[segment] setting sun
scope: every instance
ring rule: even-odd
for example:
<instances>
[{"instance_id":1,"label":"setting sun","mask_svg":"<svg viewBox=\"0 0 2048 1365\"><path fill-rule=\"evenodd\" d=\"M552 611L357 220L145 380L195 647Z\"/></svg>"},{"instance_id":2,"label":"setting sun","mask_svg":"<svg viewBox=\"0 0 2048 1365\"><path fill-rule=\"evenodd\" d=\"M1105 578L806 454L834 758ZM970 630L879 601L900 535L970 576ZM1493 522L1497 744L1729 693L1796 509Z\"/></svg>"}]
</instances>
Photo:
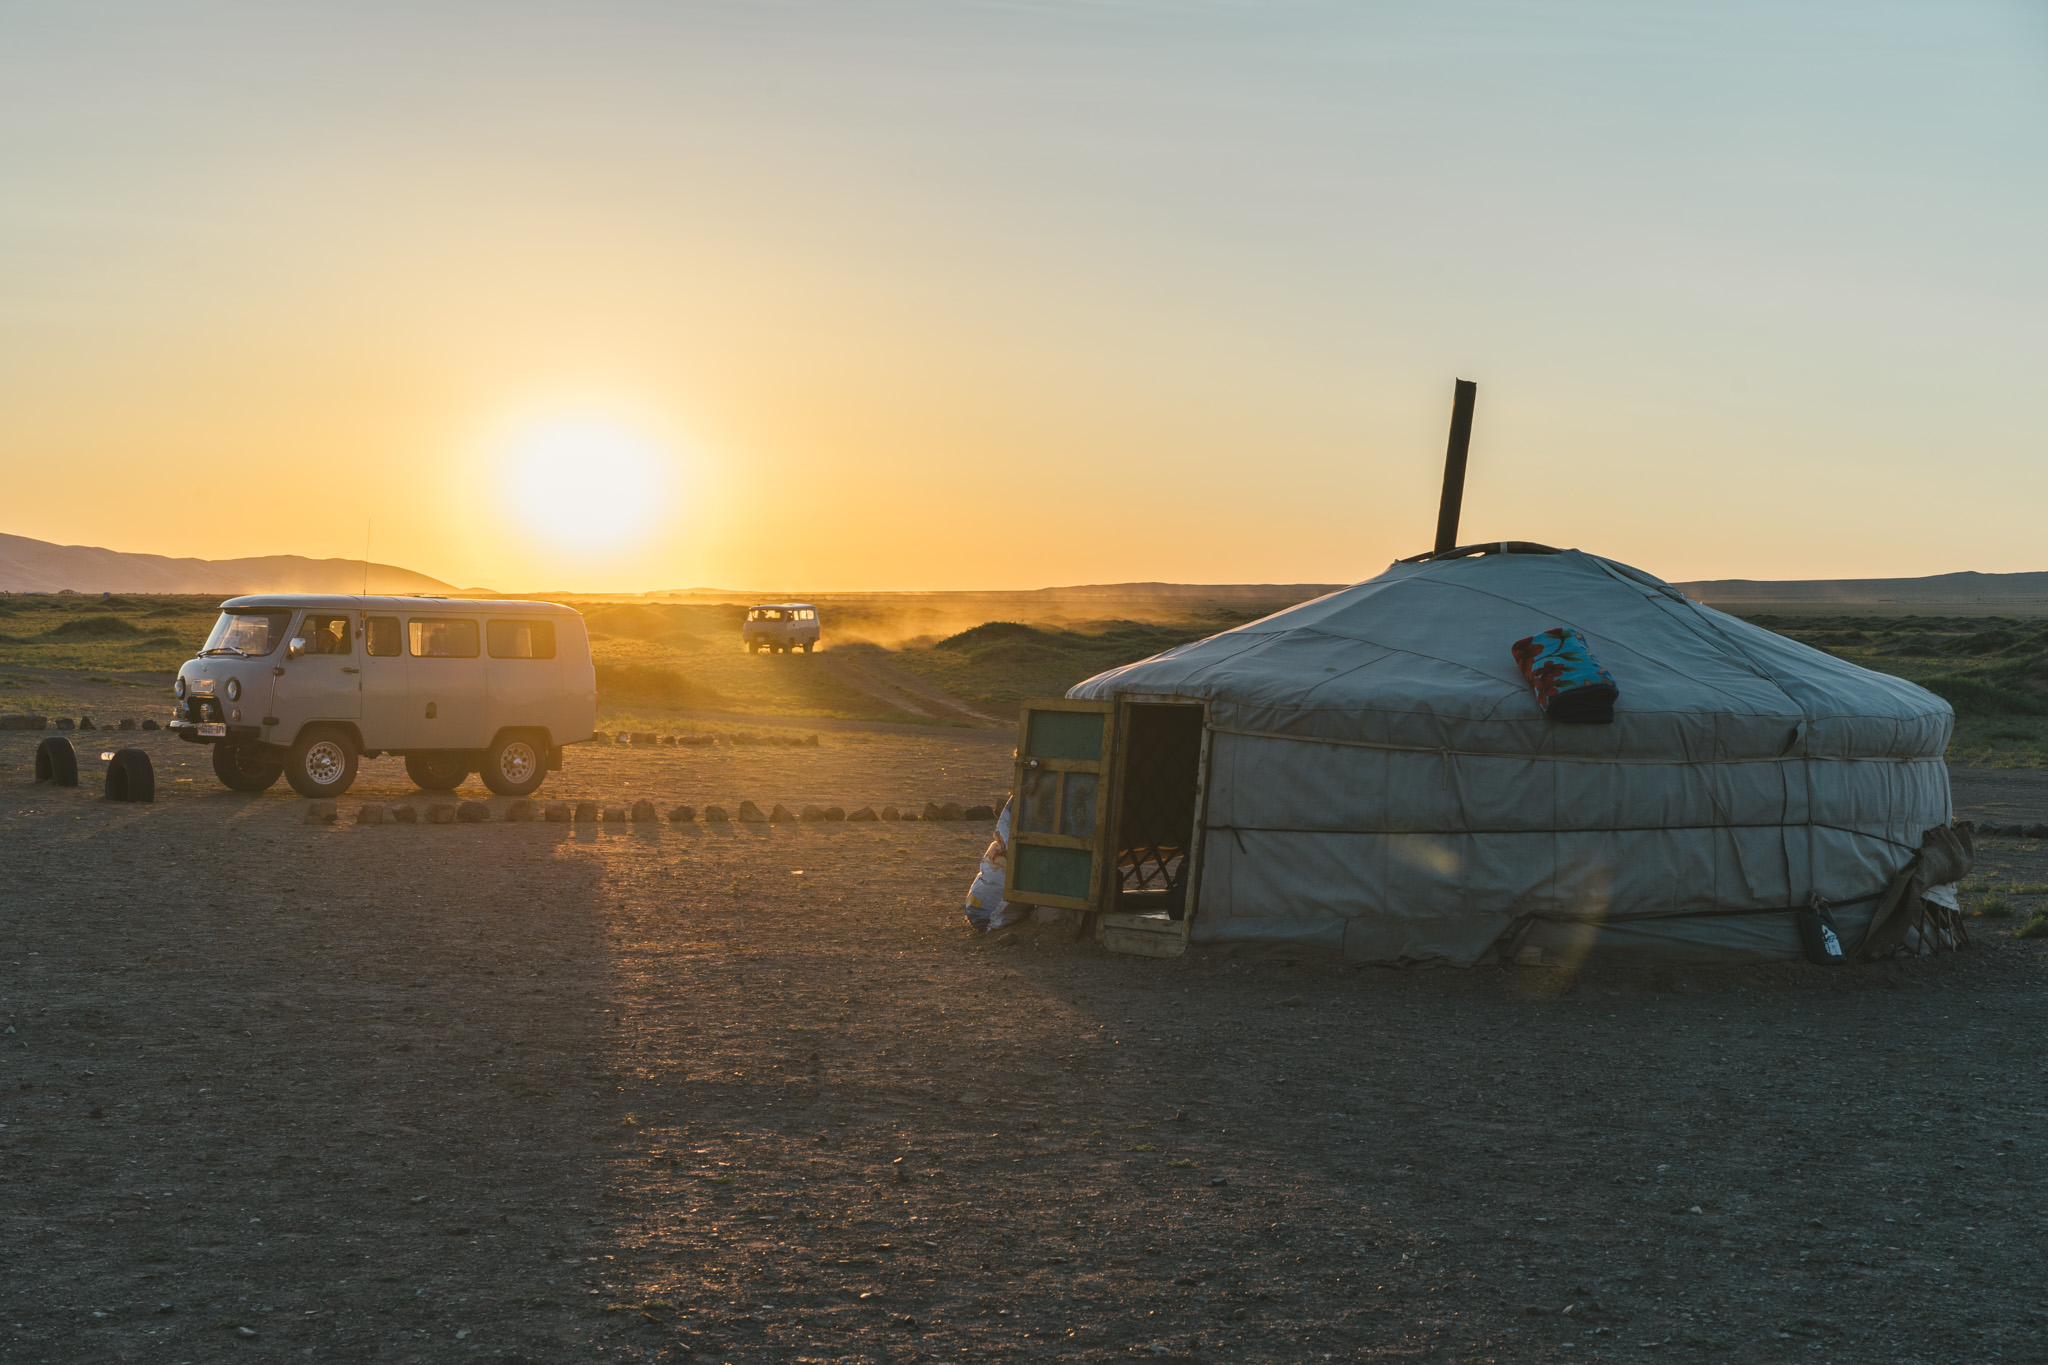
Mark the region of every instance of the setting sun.
<instances>
[{"instance_id":1,"label":"setting sun","mask_svg":"<svg viewBox=\"0 0 2048 1365\"><path fill-rule=\"evenodd\" d=\"M504 496L522 531L535 533L558 547L579 552L628 550L659 524L675 484L673 453L647 434L612 418L581 415L551 419L522 429L497 456Z\"/></svg>"}]
</instances>

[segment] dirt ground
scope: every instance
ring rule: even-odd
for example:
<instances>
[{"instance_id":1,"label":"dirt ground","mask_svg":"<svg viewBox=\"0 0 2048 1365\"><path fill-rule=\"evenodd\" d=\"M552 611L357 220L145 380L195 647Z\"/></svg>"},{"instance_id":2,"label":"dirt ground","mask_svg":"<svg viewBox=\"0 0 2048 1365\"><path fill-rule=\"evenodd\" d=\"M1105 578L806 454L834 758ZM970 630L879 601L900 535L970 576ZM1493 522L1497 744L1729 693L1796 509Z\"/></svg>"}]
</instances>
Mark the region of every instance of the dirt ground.
<instances>
[{"instance_id":1,"label":"dirt ground","mask_svg":"<svg viewBox=\"0 0 2048 1365\"><path fill-rule=\"evenodd\" d=\"M287 788L251 798L218 789L199 749L151 735L165 789L150 807L100 801L95 760L74 792L30 785L31 735L0 736L0 1361L302 1360L447 1362L1016 1360L1845 1361L2043 1359L2048 945L1981 918L1968 954L1844 970L1393 972L1197 955L1176 963L1107 955L1056 925L976 938L957 912L987 828L932 824L749 827L307 825ZM727 803L983 801L1006 785L1007 735L842 725L813 749L575 750L548 795ZM2048 820L2039 773L1959 773L1962 814ZM2048 884L2048 845L1996 840L1979 875ZM407 791L396 762L378 761L342 807Z\"/></svg>"}]
</instances>

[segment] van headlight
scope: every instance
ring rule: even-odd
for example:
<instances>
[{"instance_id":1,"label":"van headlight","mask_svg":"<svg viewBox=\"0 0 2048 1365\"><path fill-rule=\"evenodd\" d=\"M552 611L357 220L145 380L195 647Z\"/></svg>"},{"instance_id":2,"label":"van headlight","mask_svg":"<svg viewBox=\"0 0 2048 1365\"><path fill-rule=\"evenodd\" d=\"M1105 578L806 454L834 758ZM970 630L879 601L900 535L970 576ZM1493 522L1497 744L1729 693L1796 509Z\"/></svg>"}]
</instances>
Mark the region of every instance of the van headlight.
<instances>
[{"instance_id":1,"label":"van headlight","mask_svg":"<svg viewBox=\"0 0 2048 1365\"><path fill-rule=\"evenodd\" d=\"M187 696L187 681L181 673L175 680L174 689L175 694L181 701Z\"/></svg>"},{"instance_id":2,"label":"van headlight","mask_svg":"<svg viewBox=\"0 0 2048 1365\"><path fill-rule=\"evenodd\" d=\"M241 694L241 688L238 678L229 678L225 685L225 696L231 702L238 701Z\"/></svg>"}]
</instances>

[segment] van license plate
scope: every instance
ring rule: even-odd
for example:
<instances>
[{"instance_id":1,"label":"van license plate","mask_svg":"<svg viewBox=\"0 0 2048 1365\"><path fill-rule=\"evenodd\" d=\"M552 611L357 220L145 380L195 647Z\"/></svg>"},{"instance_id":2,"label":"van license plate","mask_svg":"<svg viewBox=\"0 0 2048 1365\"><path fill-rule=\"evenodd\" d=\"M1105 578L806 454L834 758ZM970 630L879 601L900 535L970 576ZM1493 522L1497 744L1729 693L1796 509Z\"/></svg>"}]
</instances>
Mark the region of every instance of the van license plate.
<instances>
[{"instance_id":1,"label":"van license plate","mask_svg":"<svg viewBox=\"0 0 2048 1365\"><path fill-rule=\"evenodd\" d=\"M202 723L197 728L197 733L202 737L208 737L225 738L228 729L224 723Z\"/></svg>"}]
</instances>

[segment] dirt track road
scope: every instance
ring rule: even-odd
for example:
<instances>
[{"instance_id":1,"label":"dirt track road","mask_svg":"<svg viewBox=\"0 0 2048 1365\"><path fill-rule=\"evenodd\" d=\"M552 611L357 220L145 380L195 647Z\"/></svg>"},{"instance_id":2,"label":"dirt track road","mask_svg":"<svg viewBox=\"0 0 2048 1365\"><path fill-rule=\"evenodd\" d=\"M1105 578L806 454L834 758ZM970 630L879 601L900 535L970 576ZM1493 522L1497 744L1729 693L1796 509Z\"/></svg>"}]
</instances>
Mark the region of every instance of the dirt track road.
<instances>
[{"instance_id":1,"label":"dirt track road","mask_svg":"<svg viewBox=\"0 0 2048 1365\"><path fill-rule=\"evenodd\" d=\"M992 715L893 666L883 652L869 647L831 649L809 658L810 665L828 670L843 683L911 715L935 718L982 728L1015 728L1016 715L1005 718Z\"/></svg>"},{"instance_id":2,"label":"dirt track road","mask_svg":"<svg viewBox=\"0 0 2048 1365\"><path fill-rule=\"evenodd\" d=\"M309 827L295 798L174 785L150 808L31 788L15 766L0 819L0 1256L0 1360L21 1361L1125 1360L1742 1361L2040 1360L2048 1319L2038 1283L2048 1151L2043 950L1995 931L1972 954L1831 973L1804 968L1688 973L1362 972L1201 956L1177 964L1108 956L1059 932L973 938L953 911L986 831L947 825ZM711 776L671 750L575 756L563 794L803 800L891 792L945 749L954 774L932 797L971 797L1001 783L1007 744L961 732L703 760L764 765ZM2048 880L2035 844L1994 844L1989 861L2028 883Z\"/></svg>"}]
</instances>

